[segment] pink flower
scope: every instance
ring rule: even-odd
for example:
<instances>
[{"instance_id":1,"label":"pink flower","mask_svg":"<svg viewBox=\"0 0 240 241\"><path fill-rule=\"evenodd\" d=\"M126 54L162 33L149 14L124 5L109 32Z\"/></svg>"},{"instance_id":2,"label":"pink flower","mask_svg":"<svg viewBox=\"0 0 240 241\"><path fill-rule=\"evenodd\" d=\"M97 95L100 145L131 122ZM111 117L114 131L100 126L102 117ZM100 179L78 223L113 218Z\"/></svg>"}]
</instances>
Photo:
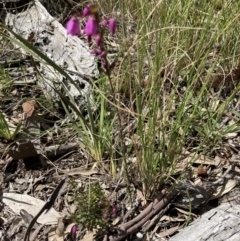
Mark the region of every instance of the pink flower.
<instances>
[{"instance_id":1,"label":"pink flower","mask_svg":"<svg viewBox=\"0 0 240 241\"><path fill-rule=\"evenodd\" d=\"M103 19L101 23L102 25L102 26L106 27L108 25L108 21L105 19Z\"/></svg>"},{"instance_id":2,"label":"pink flower","mask_svg":"<svg viewBox=\"0 0 240 241\"><path fill-rule=\"evenodd\" d=\"M95 42L98 47L101 45L102 39L100 35L97 35L95 39Z\"/></svg>"},{"instance_id":3,"label":"pink flower","mask_svg":"<svg viewBox=\"0 0 240 241\"><path fill-rule=\"evenodd\" d=\"M105 51L100 51L102 52L98 55L102 58L105 58L107 54L106 53Z\"/></svg>"},{"instance_id":4,"label":"pink flower","mask_svg":"<svg viewBox=\"0 0 240 241\"><path fill-rule=\"evenodd\" d=\"M91 50L90 53L90 54L97 55L95 56L101 55L102 51L98 49L93 49L95 50ZM101 202L103 201L98 201ZM98 203L98 205L99 205L99 204Z\"/></svg>"},{"instance_id":5,"label":"pink flower","mask_svg":"<svg viewBox=\"0 0 240 241\"><path fill-rule=\"evenodd\" d=\"M112 209L112 214L115 215L117 214L117 209L118 208L114 207Z\"/></svg>"},{"instance_id":6,"label":"pink flower","mask_svg":"<svg viewBox=\"0 0 240 241\"><path fill-rule=\"evenodd\" d=\"M115 19L111 18L108 23L109 29L112 34L115 34L116 30L116 23Z\"/></svg>"},{"instance_id":7,"label":"pink flower","mask_svg":"<svg viewBox=\"0 0 240 241\"><path fill-rule=\"evenodd\" d=\"M107 63L104 61L101 62L102 67L106 69L107 67Z\"/></svg>"},{"instance_id":8,"label":"pink flower","mask_svg":"<svg viewBox=\"0 0 240 241\"><path fill-rule=\"evenodd\" d=\"M98 24L96 20L94 18L90 17L89 18L86 24L85 29L85 34L88 36L93 36L97 34L98 28Z\"/></svg>"},{"instance_id":9,"label":"pink flower","mask_svg":"<svg viewBox=\"0 0 240 241\"><path fill-rule=\"evenodd\" d=\"M104 218L105 220L109 218L108 214L106 212L103 216L103 220Z\"/></svg>"},{"instance_id":10,"label":"pink flower","mask_svg":"<svg viewBox=\"0 0 240 241\"><path fill-rule=\"evenodd\" d=\"M96 55L96 50L90 50L90 54ZM98 205L99 205L99 204L98 203Z\"/></svg>"},{"instance_id":11,"label":"pink flower","mask_svg":"<svg viewBox=\"0 0 240 241\"><path fill-rule=\"evenodd\" d=\"M78 20L76 19L78 18L72 17L68 22L66 27L67 29L67 34L72 35L79 35L80 33L80 25Z\"/></svg>"},{"instance_id":12,"label":"pink flower","mask_svg":"<svg viewBox=\"0 0 240 241\"><path fill-rule=\"evenodd\" d=\"M72 240L76 240L76 235L77 229L76 225L74 225L71 230L71 232Z\"/></svg>"},{"instance_id":13,"label":"pink flower","mask_svg":"<svg viewBox=\"0 0 240 241\"><path fill-rule=\"evenodd\" d=\"M76 234L77 229L76 225L74 225L71 230L72 235L73 234Z\"/></svg>"},{"instance_id":14,"label":"pink flower","mask_svg":"<svg viewBox=\"0 0 240 241\"><path fill-rule=\"evenodd\" d=\"M84 6L83 15L84 17L89 16L91 13L90 8L89 10L90 4L88 4L85 8Z\"/></svg>"},{"instance_id":15,"label":"pink flower","mask_svg":"<svg viewBox=\"0 0 240 241\"><path fill-rule=\"evenodd\" d=\"M96 51L96 55L99 55L103 52L101 50L97 49Z\"/></svg>"}]
</instances>

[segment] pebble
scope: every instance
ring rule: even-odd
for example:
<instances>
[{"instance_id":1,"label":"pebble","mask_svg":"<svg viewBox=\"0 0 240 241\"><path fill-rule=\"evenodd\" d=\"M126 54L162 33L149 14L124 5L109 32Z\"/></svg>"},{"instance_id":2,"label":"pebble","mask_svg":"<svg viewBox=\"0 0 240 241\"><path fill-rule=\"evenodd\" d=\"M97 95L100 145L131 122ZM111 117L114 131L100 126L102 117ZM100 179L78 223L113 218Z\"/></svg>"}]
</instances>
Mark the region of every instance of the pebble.
<instances>
[{"instance_id":1,"label":"pebble","mask_svg":"<svg viewBox=\"0 0 240 241\"><path fill-rule=\"evenodd\" d=\"M139 232L136 234L136 235L138 239L142 239L143 238L143 234Z\"/></svg>"}]
</instances>

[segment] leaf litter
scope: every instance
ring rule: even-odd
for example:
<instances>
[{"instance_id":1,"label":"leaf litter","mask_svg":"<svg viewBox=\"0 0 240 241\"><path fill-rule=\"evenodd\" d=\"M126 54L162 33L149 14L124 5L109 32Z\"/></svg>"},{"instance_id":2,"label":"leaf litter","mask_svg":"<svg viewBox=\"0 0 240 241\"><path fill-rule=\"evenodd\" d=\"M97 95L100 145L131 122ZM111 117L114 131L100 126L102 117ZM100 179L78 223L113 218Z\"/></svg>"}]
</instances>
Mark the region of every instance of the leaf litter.
<instances>
[{"instance_id":1,"label":"leaf litter","mask_svg":"<svg viewBox=\"0 0 240 241\"><path fill-rule=\"evenodd\" d=\"M46 203L56 187L56 184L60 183L63 178L63 173L80 180L78 186L84 185L93 180L106 184L106 172L104 168L96 170L89 161L89 156L80 149L76 138L68 139L69 148L61 149L61 144L55 144L54 140L60 140L65 133L58 137L57 131L52 130L54 139L47 136L40 137L43 129L40 116L50 120L54 119L51 112L36 108L36 101L33 96L37 98L41 96L41 90L36 88L31 93L28 85L37 83L34 77L36 73L31 69L28 58L21 58L21 60L13 61L4 67L7 68L14 64L25 64L26 74L30 76L27 80L16 80L15 85L16 89L12 90L12 95L28 100L22 102L23 111L26 121L24 128L26 133L22 132L19 139L5 152L9 144L3 140L0 147L1 158L2 162L1 169L4 174L2 185L2 196L3 202L6 206L1 210L2 214L1 223L9 231L6 235L12 238L19 233L23 238L25 233L18 228L24 226L22 222L25 217L32 219ZM219 198L229 193L229 200L235 195L230 193L237 184L239 173L238 164L231 164L239 157L233 153L239 142L238 133L234 131L225 135L226 141L225 150L219 150L217 157L229 155L230 159L224 166L222 160L202 156L193 161L190 172L195 174L193 182L187 182L181 187L172 191L168 196L156 198L153 202L146 199L141 190L137 189L137 185L132 187L135 192L132 198L136 200L135 206L127 207L130 200L126 194L126 185L113 180L105 185L105 192L110 196L114 196L115 200L125 206L121 209L122 213L115 222L117 226L124 233L116 235L111 233L108 237L112 240L121 240L136 233L141 236L137 231L141 226L149 236L154 237L158 236L162 238L171 236L180 229L190 216L193 221L198 215L187 211L191 204L193 209L206 204L212 199L225 200ZM56 210L52 209L38 218L37 223L45 224L45 233L42 226L33 226L37 233L39 240L45 236L50 240L63 240L64 233L70 234L72 226L76 224L62 217L69 214L69 210L75 210L70 196L65 192L54 204ZM6 104L6 108L1 106L1 111L6 112L6 116L11 116L10 123L13 119L21 121L18 115L21 111L18 107L14 110ZM86 232L80 229L77 233L79 240L92 240L96 232ZM178 168L179 173L189 164L190 155L199 155L191 150L191 154L186 151L187 157L180 162ZM223 74L218 74L209 85L218 88L223 81ZM227 81L232 74L234 82L239 76L239 71L238 67L227 74ZM200 176L199 166L206 168L206 176ZM10 76L14 76L14 73L21 72L20 68L8 71ZM214 186L210 197L205 194ZM30 37L26 38L32 42L38 36ZM54 227L46 229L51 223L56 223ZM25 221L25 229L29 226L29 221ZM215 172L220 166L221 171L217 175ZM16 178L26 180L25 182L16 181ZM233 88L231 82L227 88ZM232 116L226 116L228 122ZM189 202L189 193L191 193L191 202ZM214 108L217 108L218 103L214 103ZM42 151L47 148L53 151ZM10 176L17 172L16 177ZM179 205L185 210L180 211ZM46 129L52 129L49 125ZM221 177L225 176L226 181ZM13 220L12 223L6 220ZM48 144L47 140L51 140Z\"/></svg>"}]
</instances>

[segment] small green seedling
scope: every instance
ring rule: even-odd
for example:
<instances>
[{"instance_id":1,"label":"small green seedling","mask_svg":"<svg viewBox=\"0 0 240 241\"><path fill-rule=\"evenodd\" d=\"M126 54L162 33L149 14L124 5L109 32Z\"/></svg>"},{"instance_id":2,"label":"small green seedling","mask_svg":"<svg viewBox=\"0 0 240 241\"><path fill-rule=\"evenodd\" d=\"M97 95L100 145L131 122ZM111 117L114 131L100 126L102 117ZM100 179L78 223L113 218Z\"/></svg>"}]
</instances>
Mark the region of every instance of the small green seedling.
<instances>
[{"instance_id":1,"label":"small green seedling","mask_svg":"<svg viewBox=\"0 0 240 241\"><path fill-rule=\"evenodd\" d=\"M18 133L21 126L21 122L19 122L17 126L13 131L12 129L6 121L3 114L1 112L0 114L0 136L9 141L11 141L15 140L16 137Z\"/></svg>"}]
</instances>

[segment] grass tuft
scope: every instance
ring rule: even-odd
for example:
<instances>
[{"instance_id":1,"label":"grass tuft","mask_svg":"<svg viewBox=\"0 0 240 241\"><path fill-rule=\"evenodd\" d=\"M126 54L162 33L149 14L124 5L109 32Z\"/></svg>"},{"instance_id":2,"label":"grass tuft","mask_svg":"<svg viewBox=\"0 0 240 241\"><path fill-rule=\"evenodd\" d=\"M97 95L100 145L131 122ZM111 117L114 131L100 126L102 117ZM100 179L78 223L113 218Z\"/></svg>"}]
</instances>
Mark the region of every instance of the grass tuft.
<instances>
[{"instance_id":1,"label":"grass tuft","mask_svg":"<svg viewBox=\"0 0 240 241\"><path fill-rule=\"evenodd\" d=\"M109 169L113 175L117 174L124 179L127 184L133 184L141 189L146 197L152 196L164 186L170 187L172 178L179 177L179 184L183 175L179 175L179 166L187 153L193 154L188 164L192 164L198 155L214 156L215 151L221 149L226 136L240 131L238 119L239 115L232 107L239 95L239 83L238 78L227 78L239 65L240 50L239 45L240 15L238 10L240 6L239 1L215 1L203 0L200 5L199 1L184 0L122 1L98 0L102 15L111 15L118 21L117 38L110 35L106 37L105 47L109 54L110 58L117 60L115 68L112 72L103 72L100 78L92 83L94 94L94 100L97 110L93 110L90 100L86 107L88 113L87 117L80 112L73 98L67 99L56 87L52 86L61 99L64 109L72 123L72 128L76 130L82 149L91 156L93 162L100 162L109 163ZM15 38L8 36L5 31L1 35L23 48L34 57L46 65L51 66L57 73L62 75L69 81L74 83L68 74L29 43L11 31ZM238 117L228 123L224 123L224 117L229 114ZM79 117L74 121L71 110Z\"/></svg>"}]
</instances>

